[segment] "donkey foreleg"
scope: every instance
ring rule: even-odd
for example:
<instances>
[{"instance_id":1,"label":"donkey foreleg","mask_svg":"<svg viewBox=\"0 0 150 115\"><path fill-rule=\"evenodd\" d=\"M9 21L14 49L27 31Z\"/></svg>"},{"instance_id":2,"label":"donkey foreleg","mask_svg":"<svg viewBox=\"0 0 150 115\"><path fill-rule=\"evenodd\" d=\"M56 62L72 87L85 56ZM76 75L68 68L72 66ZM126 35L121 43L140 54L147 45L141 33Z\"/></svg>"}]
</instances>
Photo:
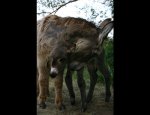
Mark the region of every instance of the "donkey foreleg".
<instances>
[{"instance_id":1,"label":"donkey foreleg","mask_svg":"<svg viewBox=\"0 0 150 115\"><path fill-rule=\"evenodd\" d=\"M54 84L55 84L55 102L57 109L62 110L66 109L65 108L65 105L63 103L62 93L63 79L63 74L61 75L56 76Z\"/></svg>"},{"instance_id":2,"label":"donkey foreleg","mask_svg":"<svg viewBox=\"0 0 150 115\"><path fill-rule=\"evenodd\" d=\"M75 103L75 94L73 89L72 78L72 74L70 69L68 67L65 79L66 85L68 89L70 97L71 105L74 105Z\"/></svg>"}]
</instances>

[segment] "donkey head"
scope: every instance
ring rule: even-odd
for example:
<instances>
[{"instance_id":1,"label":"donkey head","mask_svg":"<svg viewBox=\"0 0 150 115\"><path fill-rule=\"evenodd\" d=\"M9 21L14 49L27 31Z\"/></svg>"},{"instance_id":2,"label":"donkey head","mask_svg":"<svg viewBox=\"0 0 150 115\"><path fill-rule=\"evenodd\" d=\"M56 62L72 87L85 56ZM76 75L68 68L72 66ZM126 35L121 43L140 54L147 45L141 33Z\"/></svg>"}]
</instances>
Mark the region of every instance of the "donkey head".
<instances>
[{"instance_id":1,"label":"donkey head","mask_svg":"<svg viewBox=\"0 0 150 115\"><path fill-rule=\"evenodd\" d=\"M58 45L55 46L51 52L50 59L50 69L51 67L50 71L50 75L53 79L54 78L59 74L62 74L64 70L66 64L67 56L67 52L66 48L58 44Z\"/></svg>"}]
</instances>

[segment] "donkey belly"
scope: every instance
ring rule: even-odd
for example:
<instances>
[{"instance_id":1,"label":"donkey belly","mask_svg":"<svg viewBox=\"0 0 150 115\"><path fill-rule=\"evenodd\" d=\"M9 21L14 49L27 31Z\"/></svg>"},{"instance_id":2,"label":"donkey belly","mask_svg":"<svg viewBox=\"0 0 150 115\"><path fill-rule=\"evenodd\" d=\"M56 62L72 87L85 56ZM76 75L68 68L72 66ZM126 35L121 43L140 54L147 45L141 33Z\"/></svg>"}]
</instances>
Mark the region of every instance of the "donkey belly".
<instances>
[{"instance_id":1,"label":"donkey belly","mask_svg":"<svg viewBox=\"0 0 150 115\"><path fill-rule=\"evenodd\" d=\"M85 64L83 63L81 63L77 61L74 61L69 64L69 68L72 70L79 70L84 67Z\"/></svg>"}]
</instances>

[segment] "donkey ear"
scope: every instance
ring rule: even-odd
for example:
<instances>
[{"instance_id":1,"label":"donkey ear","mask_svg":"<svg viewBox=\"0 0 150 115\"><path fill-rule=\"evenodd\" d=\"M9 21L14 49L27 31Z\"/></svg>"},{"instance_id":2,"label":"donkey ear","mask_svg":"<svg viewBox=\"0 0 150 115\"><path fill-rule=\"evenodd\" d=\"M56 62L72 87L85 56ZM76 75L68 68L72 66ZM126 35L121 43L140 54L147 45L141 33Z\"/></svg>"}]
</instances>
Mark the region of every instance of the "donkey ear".
<instances>
[{"instance_id":1,"label":"donkey ear","mask_svg":"<svg viewBox=\"0 0 150 115\"><path fill-rule=\"evenodd\" d=\"M107 24L110 22L111 22L111 18L108 18L103 21L102 22L99 26L100 30L101 29Z\"/></svg>"},{"instance_id":2,"label":"donkey ear","mask_svg":"<svg viewBox=\"0 0 150 115\"><path fill-rule=\"evenodd\" d=\"M100 45L102 43L103 43L104 38L107 36L112 29L113 27L113 21L112 21L108 23L101 29L101 30L99 34L98 40Z\"/></svg>"}]
</instances>

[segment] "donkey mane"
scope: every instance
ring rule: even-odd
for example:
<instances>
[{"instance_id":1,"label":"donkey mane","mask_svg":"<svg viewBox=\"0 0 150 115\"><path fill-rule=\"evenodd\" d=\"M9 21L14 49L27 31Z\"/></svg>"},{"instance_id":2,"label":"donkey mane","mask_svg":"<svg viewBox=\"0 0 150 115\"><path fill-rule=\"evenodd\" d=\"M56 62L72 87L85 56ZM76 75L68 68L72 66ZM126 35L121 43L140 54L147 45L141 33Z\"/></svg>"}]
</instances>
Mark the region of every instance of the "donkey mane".
<instances>
[{"instance_id":1,"label":"donkey mane","mask_svg":"<svg viewBox=\"0 0 150 115\"><path fill-rule=\"evenodd\" d=\"M92 22L90 22L86 20L81 18L69 17L60 17L56 15L50 15L46 16L43 20L42 26L41 27L41 31L46 31L50 23L54 23L53 24L65 27L76 25L80 25L81 28L89 28L100 29Z\"/></svg>"}]
</instances>

